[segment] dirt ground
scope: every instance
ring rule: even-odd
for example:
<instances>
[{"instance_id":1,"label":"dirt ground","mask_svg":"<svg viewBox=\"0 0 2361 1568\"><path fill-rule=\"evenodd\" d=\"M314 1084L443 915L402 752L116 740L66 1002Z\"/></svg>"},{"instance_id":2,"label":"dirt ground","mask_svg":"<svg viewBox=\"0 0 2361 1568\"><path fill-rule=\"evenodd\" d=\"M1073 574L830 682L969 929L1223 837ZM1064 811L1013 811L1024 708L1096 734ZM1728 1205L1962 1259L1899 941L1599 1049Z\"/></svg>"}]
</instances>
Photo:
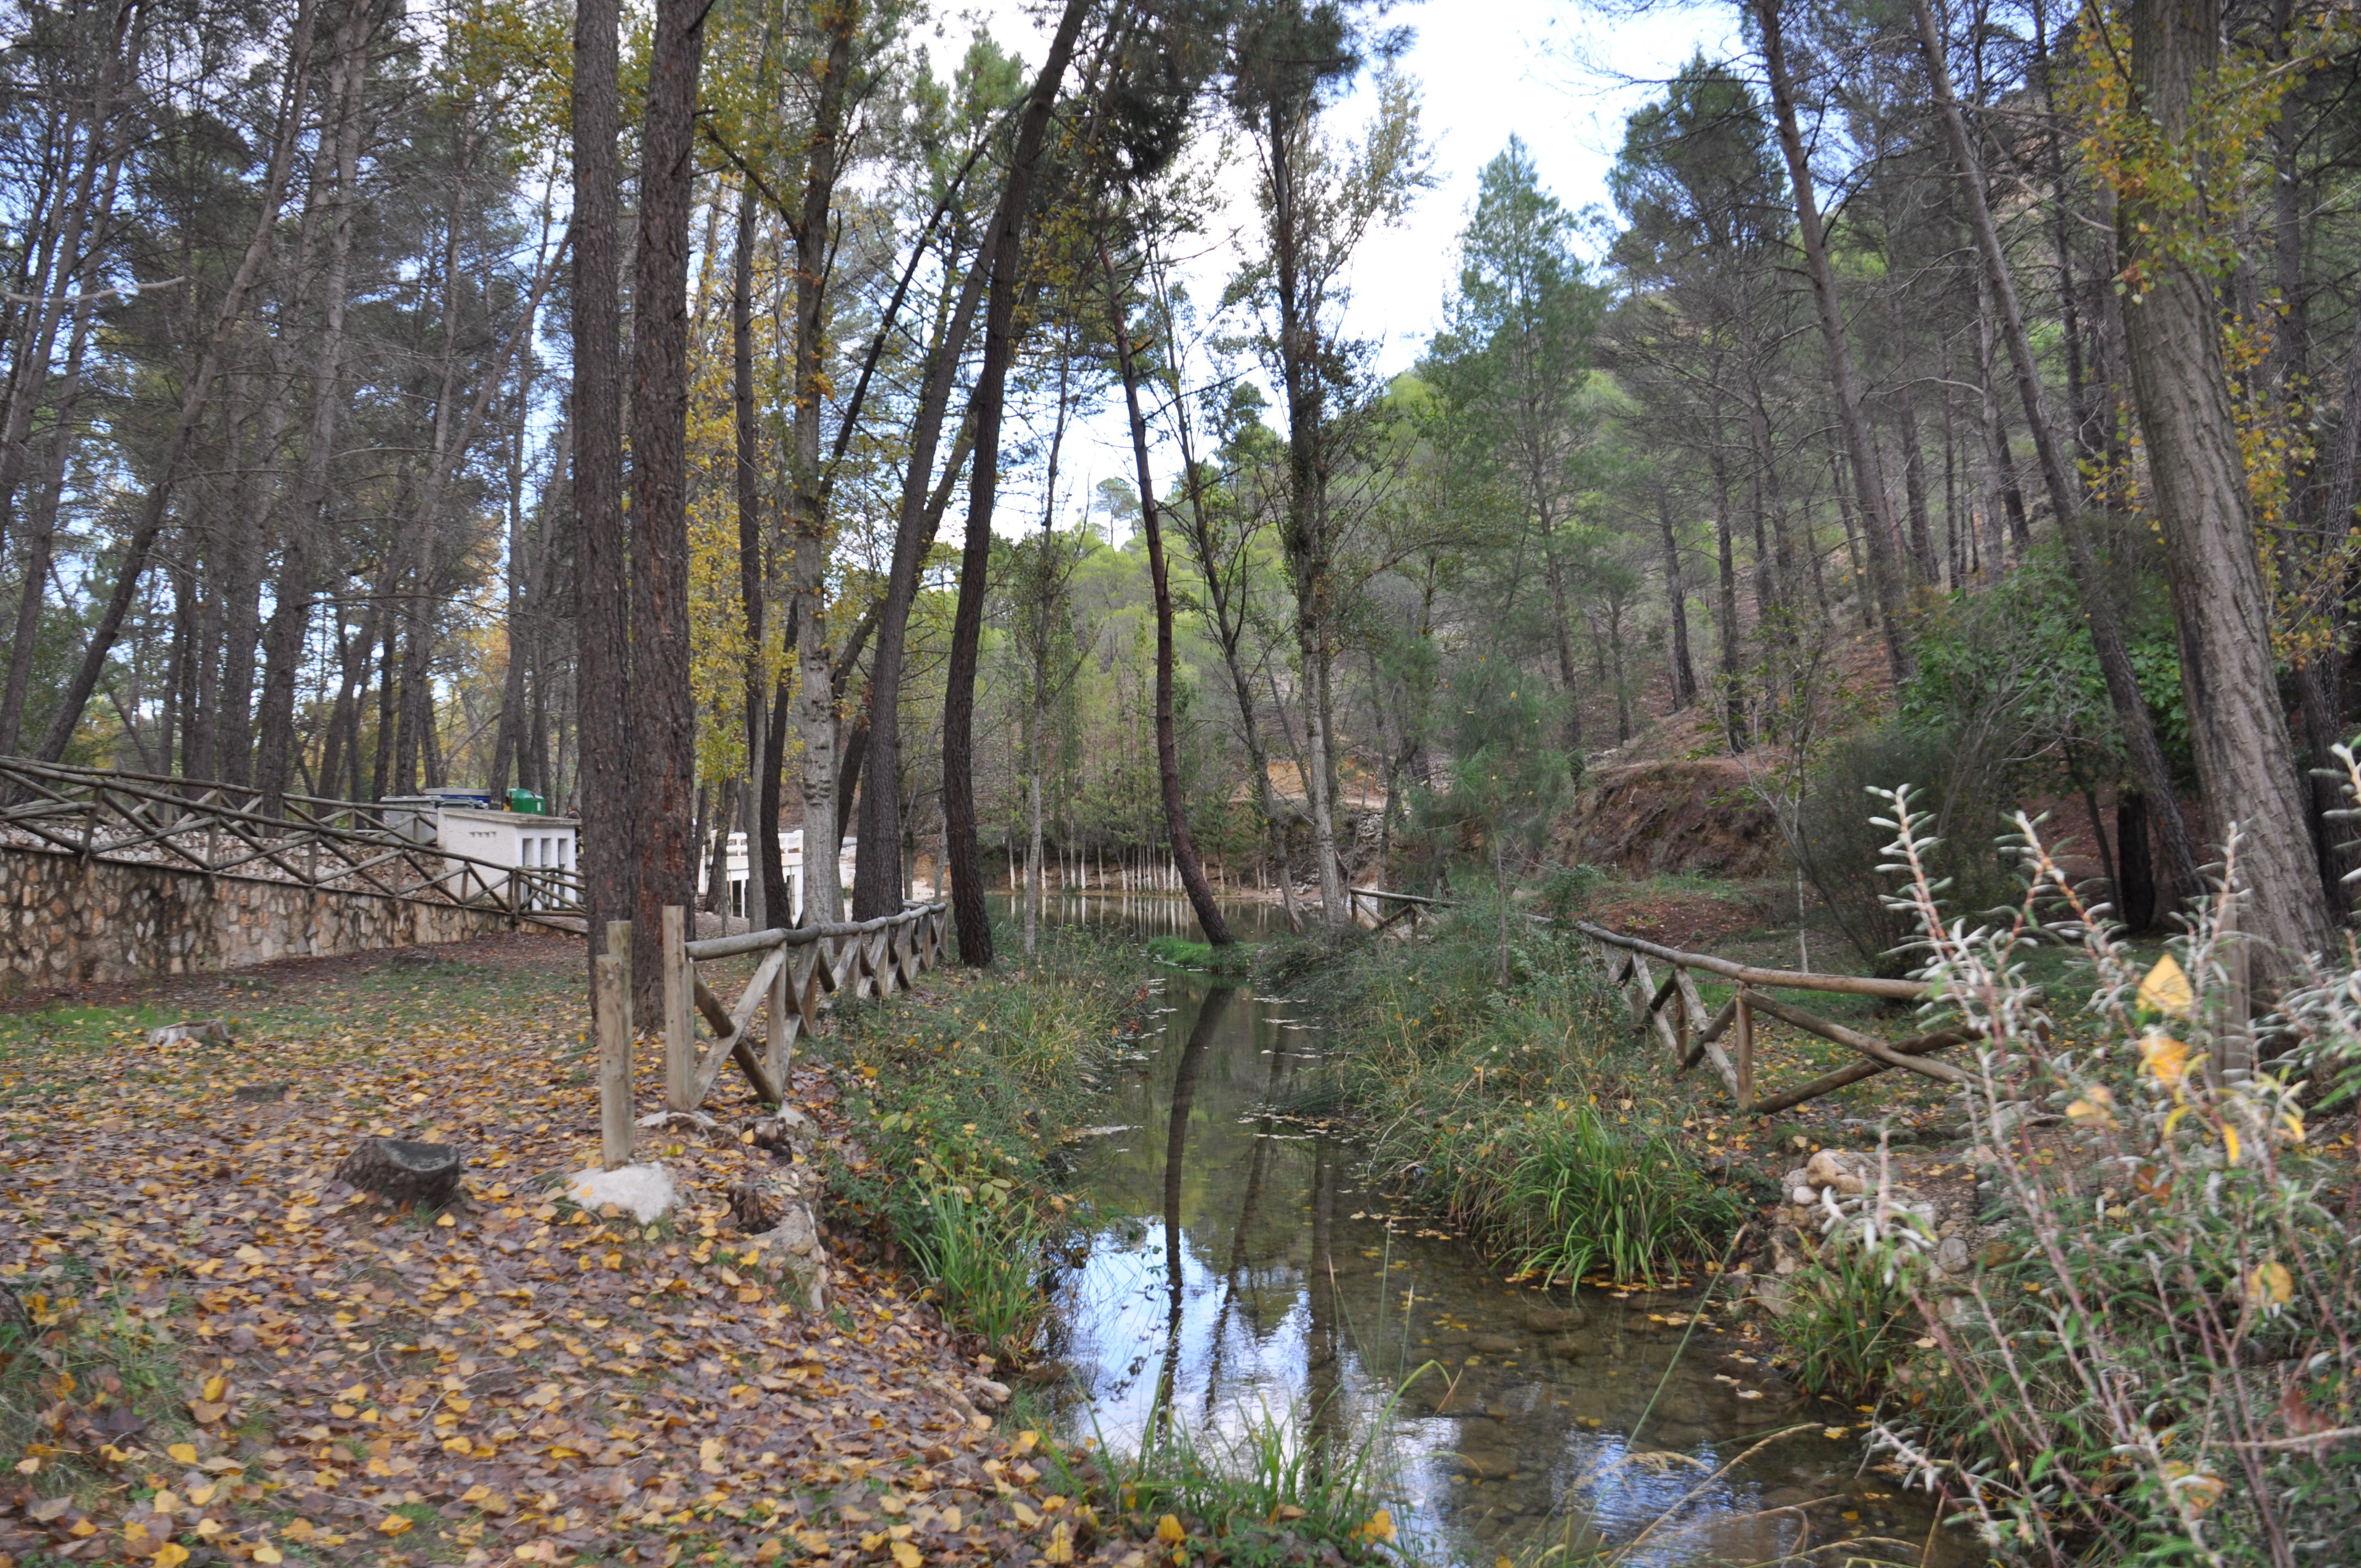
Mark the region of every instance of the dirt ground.
<instances>
[{"instance_id":1,"label":"dirt ground","mask_svg":"<svg viewBox=\"0 0 2361 1568\"><path fill-rule=\"evenodd\" d=\"M11 1180L0 1221L0 1276L31 1320L0 1372L0 1563L27 1562L657 1563L833 1558L881 1562L1139 1562L1128 1540L1050 1488L1028 1441L991 1431L964 1401L978 1375L930 1308L847 1258L849 1238L822 1238L837 1255L828 1310L800 1310L729 1223L728 1188L776 1157L740 1132L760 1109L732 1075L716 1091L714 1129L643 1132L686 1192L685 1207L652 1225L558 1201L563 1176L598 1164L596 1120L575 943L522 935L435 949L288 963L148 987L104 987L0 1014L0 1131ZM439 1213L399 1212L338 1180L337 1163L372 1135L456 1144L467 1156L462 1196ZM146 1045L144 1028L175 1015L227 1018L235 1043ZM834 1137L835 1088L824 1063L796 1070L792 1097ZM660 1048L642 1039L640 1108L661 1107ZM959 978L937 973L904 1006L923 1006Z\"/></svg>"}]
</instances>

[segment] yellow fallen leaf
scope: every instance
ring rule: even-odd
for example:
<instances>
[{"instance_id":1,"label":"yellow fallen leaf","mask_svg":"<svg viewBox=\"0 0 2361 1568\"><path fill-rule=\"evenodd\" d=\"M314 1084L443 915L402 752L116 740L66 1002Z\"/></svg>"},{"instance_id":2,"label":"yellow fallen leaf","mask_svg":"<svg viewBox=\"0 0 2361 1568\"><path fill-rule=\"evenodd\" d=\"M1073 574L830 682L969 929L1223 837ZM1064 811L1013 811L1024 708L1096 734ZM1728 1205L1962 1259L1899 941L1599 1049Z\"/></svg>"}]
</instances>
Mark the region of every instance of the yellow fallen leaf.
<instances>
[{"instance_id":1,"label":"yellow fallen leaf","mask_svg":"<svg viewBox=\"0 0 2361 1568\"><path fill-rule=\"evenodd\" d=\"M1021 1525L1027 1529L1035 1528L1040 1523L1041 1516L1023 1502L1013 1502L1011 1506L1012 1514Z\"/></svg>"},{"instance_id":2,"label":"yellow fallen leaf","mask_svg":"<svg viewBox=\"0 0 2361 1568\"><path fill-rule=\"evenodd\" d=\"M900 1568L919 1568L923 1559L918 1550L908 1541L897 1541L891 1543L891 1555ZM1061 1560L1051 1556L1049 1561L1055 1563ZM1070 1549L1066 1561L1071 1561Z\"/></svg>"},{"instance_id":3,"label":"yellow fallen leaf","mask_svg":"<svg viewBox=\"0 0 2361 1568\"><path fill-rule=\"evenodd\" d=\"M190 1400L188 1406L193 1419L201 1424L210 1424L221 1420L227 1412L227 1406L224 1403L201 1399Z\"/></svg>"},{"instance_id":4,"label":"yellow fallen leaf","mask_svg":"<svg viewBox=\"0 0 2361 1568\"><path fill-rule=\"evenodd\" d=\"M2160 958L2141 982L2136 998L2139 1006L2173 1016L2188 1017L2196 999L2188 975L2169 952Z\"/></svg>"},{"instance_id":5,"label":"yellow fallen leaf","mask_svg":"<svg viewBox=\"0 0 2361 1568\"><path fill-rule=\"evenodd\" d=\"M1160 1518L1156 1533L1158 1541L1170 1546L1177 1546L1186 1539L1186 1531L1175 1515L1168 1514Z\"/></svg>"},{"instance_id":6,"label":"yellow fallen leaf","mask_svg":"<svg viewBox=\"0 0 2361 1568\"><path fill-rule=\"evenodd\" d=\"M2144 1066L2161 1087L2169 1091L2177 1090L2186 1076L2191 1058L2191 1049L2186 1043L2160 1029L2152 1029L2144 1034L2139 1043Z\"/></svg>"},{"instance_id":7,"label":"yellow fallen leaf","mask_svg":"<svg viewBox=\"0 0 2361 1568\"><path fill-rule=\"evenodd\" d=\"M184 1464L194 1464L197 1460L197 1451L192 1444L181 1442L169 1445L166 1451L169 1456L176 1462Z\"/></svg>"},{"instance_id":8,"label":"yellow fallen leaf","mask_svg":"<svg viewBox=\"0 0 2361 1568\"><path fill-rule=\"evenodd\" d=\"M2293 1282L2290 1271L2280 1262L2269 1261L2250 1271L2246 1283L2246 1299L2250 1304L2267 1310L2284 1306L2292 1297Z\"/></svg>"},{"instance_id":9,"label":"yellow fallen leaf","mask_svg":"<svg viewBox=\"0 0 2361 1568\"><path fill-rule=\"evenodd\" d=\"M252 1555L253 1561L266 1564L277 1564L284 1561L283 1553L274 1546L266 1543L257 1546L253 1551Z\"/></svg>"},{"instance_id":10,"label":"yellow fallen leaf","mask_svg":"<svg viewBox=\"0 0 2361 1568\"><path fill-rule=\"evenodd\" d=\"M1053 1529L1050 1538L1043 1548L1042 1556L1045 1563L1053 1565L1071 1564L1074 1560L1071 1525L1061 1520ZM917 1554L914 1551L907 1560L903 1560L898 1551L895 1555L902 1568L917 1568Z\"/></svg>"},{"instance_id":11,"label":"yellow fallen leaf","mask_svg":"<svg viewBox=\"0 0 2361 1568\"><path fill-rule=\"evenodd\" d=\"M224 1399L227 1387L227 1379L225 1375L217 1374L207 1379L203 1386L202 1398L210 1402L218 1402Z\"/></svg>"},{"instance_id":12,"label":"yellow fallen leaf","mask_svg":"<svg viewBox=\"0 0 2361 1568\"><path fill-rule=\"evenodd\" d=\"M413 1521L406 1516L396 1514L386 1517L375 1527L378 1532L390 1537L401 1535L413 1528Z\"/></svg>"},{"instance_id":13,"label":"yellow fallen leaf","mask_svg":"<svg viewBox=\"0 0 2361 1568\"><path fill-rule=\"evenodd\" d=\"M179 1568L189 1561L190 1554L187 1549L175 1542L166 1541L153 1555L150 1561L159 1568Z\"/></svg>"},{"instance_id":14,"label":"yellow fallen leaf","mask_svg":"<svg viewBox=\"0 0 2361 1568\"><path fill-rule=\"evenodd\" d=\"M2115 1124L2111 1092L2103 1085L2092 1085L2082 1096L2070 1102L2067 1109L2069 1118L2079 1124L2097 1128L2111 1128Z\"/></svg>"}]
</instances>

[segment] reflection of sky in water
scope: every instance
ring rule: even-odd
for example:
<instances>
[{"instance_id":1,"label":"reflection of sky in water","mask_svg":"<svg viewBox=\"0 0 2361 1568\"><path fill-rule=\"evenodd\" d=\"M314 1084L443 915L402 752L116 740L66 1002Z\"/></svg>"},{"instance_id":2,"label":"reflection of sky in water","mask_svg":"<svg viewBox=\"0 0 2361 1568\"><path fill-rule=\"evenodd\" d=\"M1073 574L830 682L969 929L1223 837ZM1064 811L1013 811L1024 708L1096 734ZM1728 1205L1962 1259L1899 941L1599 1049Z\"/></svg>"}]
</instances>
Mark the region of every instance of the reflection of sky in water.
<instances>
[{"instance_id":1,"label":"reflection of sky in water","mask_svg":"<svg viewBox=\"0 0 2361 1568\"><path fill-rule=\"evenodd\" d=\"M1649 1319L1692 1310L1686 1299L1587 1293L1571 1322L1544 1322L1534 1311L1565 1313L1566 1299L1506 1286L1456 1243L1382 1224L1389 1201L1355 1186L1355 1155L1266 1110L1308 1075L1316 1033L1281 1026L1293 1009L1235 990L1202 1017L1206 992L1197 979L1165 970L1162 1028L1140 1042L1148 1056L1113 1083L1104 1122L1125 1129L1083 1146L1084 1185L1098 1222L1085 1262L1060 1277L1049 1349L1081 1398L1062 1417L1069 1435L1137 1446L1163 1396L1202 1446L1217 1449L1276 1417L1303 1440L1311 1412L1344 1454L1373 1433L1397 1522L1434 1557L1488 1563L1503 1552L1521 1561L1550 1541L1629 1541L1675 1508L1625 1563L1775 1562L1797 1539L1796 1508L1812 1503L1810 1542L1872 1530L1909 1541L1875 1556L1916 1563L1932 1518L1924 1502L1876 1475L1855 1479L1859 1445L1823 1438L1817 1422L1838 1407L1743 1402L1714 1373L1755 1370L1720 1358L1733 1342L1700 1333L1676 1361L1681 1330ZM1176 1320L1167 1277L1167 1205L1179 1209L1181 1286ZM1753 1443L1800 1422L1726 1477L1715 1474ZM1168 1168L1176 1104L1183 1108L1181 1164ZM1966 1560L1938 1540L1930 1565Z\"/></svg>"}]
</instances>

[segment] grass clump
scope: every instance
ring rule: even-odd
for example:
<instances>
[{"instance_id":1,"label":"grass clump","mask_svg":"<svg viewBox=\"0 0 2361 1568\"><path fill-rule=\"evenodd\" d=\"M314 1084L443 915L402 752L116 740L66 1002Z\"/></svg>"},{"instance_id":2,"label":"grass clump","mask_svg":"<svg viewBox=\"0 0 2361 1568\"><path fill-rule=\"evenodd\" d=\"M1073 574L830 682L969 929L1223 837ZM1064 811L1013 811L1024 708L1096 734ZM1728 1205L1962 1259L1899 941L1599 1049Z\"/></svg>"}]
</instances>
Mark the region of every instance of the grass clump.
<instances>
[{"instance_id":1,"label":"grass clump","mask_svg":"<svg viewBox=\"0 0 2361 1568\"><path fill-rule=\"evenodd\" d=\"M1787 1281L1789 1309L1778 1322L1778 1335L1795 1360L1796 1381L1810 1390L1850 1398L1879 1391L1907 1356L1920 1332L1908 1294L1885 1260L1866 1250L1839 1241L1827 1245Z\"/></svg>"},{"instance_id":2,"label":"grass clump","mask_svg":"<svg viewBox=\"0 0 2361 1568\"><path fill-rule=\"evenodd\" d=\"M1250 944L1238 943L1218 946L1170 936L1158 936L1147 944L1150 955L1159 960L1177 966L1223 975L1249 975L1256 968L1256 948Z\"/></svg>"},{"instance_id":3,"label":"grass clump","mask_svg":"<svg viewBox=\"0 0 2361 1568\"><path fill-rule=\"evenodd\" d=\"M1707 1255L1745 1218L1739 1197L1710 1183L1686 1153L1661 1131L1625 1136L1586 1103L1566 1113L1529 1123L1521 1131L1521 1146L1503 1183L1500 1203L1511 1229L1524 1234L1519 1267L1554 1279L1576 1282L1600 1268L1616 1280L1639 1280L1678 1271L1682 1260Z\"/></svg>"},{"instance_id":4,"label":"grass clump","mask_svg":"<svg viewBox=\"0 0 2361 1568\"><path fill-rule=\"evenodd\" d=\"M1444 911L1419 942L1356 941L1336 947L1290 943L1280 955L1291 990L1325 1016L1345 1097L1370 1125L1374 1168L1474 1230L1494 1251L1527 1268L1572 1280L1601 1267L1620 1280L1665 1280L1716 1252L1743 1214L1738 1197L1713 1184L1675 1135L1689 1108L1685 1087L1668 1092L1664 1073L1631 1034L1622 1004L1574 937L1523 920L1510 921L1504 988L1498 913L1478 907Z\"/></svg>"},{"instance_id":5,"label":"grass clump","mask_svg":"<svg viewBox=\"0 0 2361 1568\"><path fill-rule=\"evenodd\" d=\"M997 1357L1022 1358L1038 1332L1047 1306L1038 1282L1043 1267L1046 1230L1034 1207L991 1183L978 1189L955 1183L927 1189L915 1211L906 1216L901 1234L947 1316L971 1332Z\"/></svg>"},{"instance_id":6,"label":"grass clump","mask_svg":"<svg viewBox=\"0 0 2361 1568\"><path fill-rule=\"evenodd\" d=\"M1039 1288L1042 1253L1064 1212L1055 1146L1057 1133L1087 1107L1097 1088L1093 1074L1137 992L1137 949L1078 927L1048 927L1030 965L942 979L956 989L928 997L921 1009L895 1001L846 1008L836 1054L852 1087L846 1110L869 1158L833 1175L835 1201L852 1222L891 1238L915 1260L948 1318L1001 1356L1022 1360L1047 1309Z\"/></svg>"},{"instance_id":7,"label":"grass clump","mask_svg":"<svg viewBox=\"0 0 2361 1568\"><path fill-rule=\"evenodd\" d=\"M1400 1563L1397 1525L1380 1500L1386 1488L1378 1436L1383 1423L1363 1424L1360 1437L1346 1442L1299 1409L1278 1410L1259 1406L1202 1430L1179 1421L1160 1424L1129 1454L1093 1442L1070 1450L1045 1443L1038 1463L1055 1477L1042 1485L1074 1496L1099 1498L1108 1534L1140 1544L1158 1562L1207 1562L1254 1568L1321 1562Z\"/></svg>"}]
</instances>

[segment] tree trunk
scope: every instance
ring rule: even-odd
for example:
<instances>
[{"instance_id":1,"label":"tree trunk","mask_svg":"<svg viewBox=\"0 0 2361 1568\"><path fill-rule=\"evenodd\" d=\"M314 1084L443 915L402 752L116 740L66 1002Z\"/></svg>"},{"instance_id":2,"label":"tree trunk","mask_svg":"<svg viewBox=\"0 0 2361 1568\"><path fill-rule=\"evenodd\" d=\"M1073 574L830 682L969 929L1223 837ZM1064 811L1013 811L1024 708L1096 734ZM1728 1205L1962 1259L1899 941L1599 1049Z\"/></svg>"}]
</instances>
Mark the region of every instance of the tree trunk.
<instances>
[{"instance_id":1,"label":"tree trunk","mask_svg":"<svg viewBox=\"0 0 2361 1568\"><path fill-rule=\"evenodd\" d=\"M928 373L913 428L886 592L877 622L877 650L873 663L868 767L873 783L862 794L861 841L855 862L854 915L859 919L895 913L901 902L900 701L907 620L923 562L937 531L941 509L928 507L936 451L959 367L1002 235L995 226L972 261L928 363Z\"/></svg>"},{"instance_id":2,"label":"tree trunk","mask_svg":"<svg viewBox=\"0 0 2361 1568\"><path fill-rule=\"evenodd\" d=\"M2050 420L2026 323L1985 194L1982 173L1949 74L1944 42L1928 0L1914 0L1920 39L1982 262L1984 296L1994 302L2014 367L2019 398L2103 674L2141 794L2162 805L2156 817L2173 898L2193 896L2202 890L2196 850L2179 808L2177 790L2128 653L2112 592L2098 565L2081 513L2079 490Z\"/></svg>"},{"instance_id":3,"label":"tree trunk","mask_svg":"<svg viewBox=\"0 0 2361 1568\"><path fill-rule=\"evenodd\" d=\"M798 222L796 227L796 308L794 346L793 510L787 521L794 543L789 588L797 631L796 725L803 750L800 776L804 817L804 914L809 923L836 922L840 912L839 793L852 788L853 774L839 770L833 653L824 590L829 543L819 462L829 214L840 164L840 137L844 71L826 68L848 45L859 11L847 5L830 18L829 54L814 65L822 74L822 97L808 148Z\"/></svg>"},{"instance_id":4,"label":"tree trunk","mask_svg":"<svg viewBox=\"0 0 2361 1568\"><path fill-rule=\"evenodd\" d=\"M571 93L574 184L573 413L577 657L576 675L581 830L578 857L587 911L589 960L603 953L609 922L631 918L638 901L634 853L636 749L620 741L631 728L630 598L622 488L619 33L620 0L577 0Z\"/></svg>"},{"instance_id":5,"label":"tree trunk","mask_svg":"<svg viewBox=\"0 0 2361 1568\"><path fill-rule=\"evenodd\" d=\"M752 278L757 218L752 185L741 192L732 257L730 315L736 513L740 563L740 589L744 628L743 709L749 776L759 779L768 750L770 677L766 636L767 576L763 557L760 505L759 432L752 363ZM751 802L747 816L749 872L745 905L751 929L764 929L771 905L769 888L779 876L780 854L775 808L766 815Z\"/></svg>"},{"instance_id":6,"label":"tree trunk","mask_svg":"<svg viewBox=\"0 0 2361 1568\"><path fill-rule=\"evenodd\" d=\"M983 352L971 402L975 444L970 488L970 508L946 677L943 716L943 799L952 908L961 962L981 968L992 962L993 944L977 842L972 755L974 692L990 555L991 526L1000 464L1005 377L1014 351L1020 247L1034 172L1042 156L1050 113L1088 6L1087 0L1069 0L1021 116L1007 181L986 242L993 252Z\"/></svg>"},{"instance_id":7,"label":"tree trunk","mask_svg":"<svg viewBox=\"0 0 2361 1568\"><path fill-rule=\"evenodd\" d=\"M2180 644L2184 695L2200 778L2213 822L2240 827L2239 878L2253 894L2241 915L2241 927L2278 952L2263 959L2275 970L2320 948L2330 924L2304 827L2291 747L2279 701L2269 637L2269 609L2257 552L2237 434L2232 415L2212 288L2204 278L2165 248L2162 236L2200 215L2152 210L2143 200L2120 203L2117 234L2143 291L2125 311L2133 389L2144 432ZM2186 141L2194 94L2214 67L2219 44L2216 4L2136 0L2130 12L2135 110L2153 117L2174 151L2194 157Z\"/></svg>"},{"instance_id":8,"label":"tree trunk","mask_svg":"<svg viewBox=\"0 0 2361 1568\"><path fill-rule=\"evenodd\" d=\"M1675 712L1684 711L1697 701L1698 685L1691 653L1686 612L1686 595L1678 542L1668 496L1662 487L1656 488L1656 498L1664 562L1670 630L1671 673L1673 679Z\"/></svg>"},{"instance_id":9,"label":"tree trunk","mask_svg":"<svg viewBox=\"0 0 2361 1568\"><path fill-rule=\"evenodd\" d=\"M38 753L38 760L53 762L63 757L135 598L176 484L192 449L224 352L243 312L245 302L269 254L301 128L316 9L313 0L302 0L291 30L279 121L254 232L239 265L224 293L213 330L182 393L179 415L160 470L143 502L125 548L113 589L86 641L83 655L59 704Z\"/></svg>"},{"instance_id":10,"label":"tree trunk","mask_svg":"<svg viewBox=\"0 0 2361 1568\"><path fill-rule=\"evenodd\" d=\"M642 135L639 232L633 294L631 444L631 745L638 753L639 796L632 841L639 861L632 971L638 1015L653 1016L661 1005L663 908L692 903L694 874L688 840L694 781L694 709L689 650L686 434L689 228L695 173L692 153L706 5L701 0L658 0L654 14Z\"/></svg>"},{"instance_id":11,"label":"tree trunk","mask_svg":"<svg viewBox=\"0 0 2361 1568\"><path fill-rule=\"evenodd\" d=\"M317 591L319 542L327 537L328 472L343 405L343 348L353 224L358 203L358 159L363 130L361 109L368 63L368 43L375 35L379 6L357 3L339 26L335 53L334 170L336 195L329 225L327 261L323 288L323 316L304 453L290 517L280 583L264 640L264 665L256 779L263 812L275 816L286 786L294 727L295 685Z\"/></svg>"},{"instance_id":12,"label":"tree trunk","mask_svg":"<svg viewBox=\"0 0 2361 1568\"><path fill-rule=\"evenodd\" d=\"M2157 895L2149 840L2149 816L2146 796L2137 790L2118 788L2116 808L2116 859L2120 880L2115 901L2117 917L2130 933L2144 933L2155 924Z\"/></svg>"},{"instance_id":13,"label":"tree trunk","mask_svg":"<svg viewBox=\"0 0 2361 1568\"><path fill-rule=\"evenodd\" d=\"M1100 261L1107 288L1111 324L1124 388L1148 557L1157 629L1155 737L1161 796L1173 860L1190 901L1209 942L1217 947L1232 946L1235 940L1205 878L1188 822L1178 763L1173 706L1174 662L1173 610L1148 441L1148 430L1138 394L1138 378L1120 286L1104 238L1100 239Z\"/></svg>"},{"instance_id":14,"label":"tree trunk","mask_svg":"<svg viewBox=\"0 0 2361 1568\"><path fill-rule=\"evenodd\" d=\"M1908 676L1912 665L1900 619L1902 594L1880 458L1865 421L1835 278L1817 206L1812 173L1798 125L1793 85L1785 58L1781 0L1752 0L1760 27L1778 136L1785 161L1831 379L1840 431L1845 441L1867 543L1868 571L1884 641L1890 675L1897 684Z\"/></svg>"}]
</instances>

